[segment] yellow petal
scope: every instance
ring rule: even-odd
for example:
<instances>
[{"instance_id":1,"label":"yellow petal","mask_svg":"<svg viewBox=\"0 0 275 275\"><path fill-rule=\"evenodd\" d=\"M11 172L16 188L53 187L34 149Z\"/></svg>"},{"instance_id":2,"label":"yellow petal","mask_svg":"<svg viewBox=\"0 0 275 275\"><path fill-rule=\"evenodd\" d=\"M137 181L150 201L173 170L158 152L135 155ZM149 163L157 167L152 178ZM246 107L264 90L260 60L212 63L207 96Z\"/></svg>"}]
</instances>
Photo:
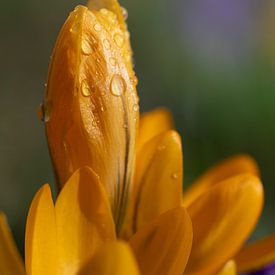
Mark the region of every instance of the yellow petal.
<instances>
[{"instance_id":1,"label":"yellow petal","mask_svg":"<svg viewBox=\"0 0 275 275\"><path fill-rule=\"evenodd\" d=\"M170 131L164 134L161 134L161 137L157 137L146 144L141 151L137 160L138 164L145 164L147 160L149 161L145 169L145 171L137 167L137 173L145 172L139 176L139 188L136 200L135 209L136 211L134 217L136 224L134 229L138 229L149 223L163 213L170 209L181 206L182 196L182 189L183 167L181 140L179 135L174 131ZM149 152L150 148L155 148L154 154L150 160L146 152Z\"/></svg>"},{"instance_id":2,"label":"yellow petal","mask_svg":"<svg viewBox=\"0 0 275 275\"><path fill-rule=\"evenodd\" d=\"M101 246L93 257L90 263L83 267L83 269L77 275L85 275L89 274L100 275L138 275L139 273L136 261L129 246L126 243L119 241L107 243Z\"/></svg>"},{"instance_id":3,"label":"yellow petal","mask_svg":"<svg viewBox=\"0 0 275 275\"><path fill-rule=\"evenodd\" d=\"M17 248L13 238L5 216L4 214L0 212L0 274L7 275L23 275L24 273L24 267L22 259L20 254Z\"/></svg>"},{"instance_id":4,"label":"yellow petal","mask_svg":"<svg viewBox=\"0 0 275 275\"><path fill-rule=\"evenodd\" d=\"M170 209L181 206L182 202L182 189L183 167L181 139L177 132L171 130L158 135L148 141L138 153L136 163L136 172L132 195L128 208L127 217L124 226L122 236L127 239L142 226L149 223L154 219L164 212Z\"/></svg>"},{"instance_id":5,"label":"yellow petal","mask_svg":"<svg viewBox=\"0 0 275 275\"><path fill-rule=\"evenodd\" d=\"M237 155L227 159L213 167L204 173L199 179L194 182L188 190L184 193L183 200L185 206L189 205L204 192L208 190L211 186L228 178L232 176L244 173L251 173L252 175L259 176L259 170L257 164L254 159L247 155Z\"/></svg>"},{"instance_id":6,"label":"yellow petal","mask_svg":"<svg viewBox=\"0 0 275 275\"><path fill-rule=\"evenodd\" d=\"M218 273L218 275L233 275L237 274L236 271L236 264L233 260L229 260L224 266Z\"/></svg>"},{"instance_id":7,"label":"yellow petal","mask_svg":"<svg viewBox=\"0 0 275 275\"><path fill-rule=\"evenodd\" d=\"M58 37L50 66L47 89L44 105L46 131L52 159L59 184L63 186L70 176L80 167L89 166L99 175L101 181L106 188L117 223L124 214L128 191L132 176L136 131L139 116L138 103L135 86L131 79L133 74L133 70L128 68L121 47L124 42L122 33L117 22L113 22L105 12L97 11L91 11L80 5L71 14L65 23Z\"/></svg>"},{"instance_id":8,"label":"yellow petal","mask_svg":"<svg viewBox=\"0 0 275 275\"><path fill-rule=\"evenodd\" d=\"M234 254L238 251L249 236L257 221L262 209L263 201L263 188L260 180L256 177L249 174L243 174L228 179L212 187L209 191L205 192L187 208L189 214L192 220L194 237L193 245L189 261L186 269L187 274L212 274L218 271L227 260L231 259Z\"/></svg>"},{"instance_id":9,"label":"yellow petal","mask_svg":"<svg viewBox=\"0 0 275 275\"><path fill-rule=\"evenodd\" d=\"M242 249L237 255L235 260L236 260L238 272L250 271L258 269L267 265L271 263L275 262L275 234L255 242Z\"/></svg>"},{"instance_id":10,"label":"yellow petal","mask_svg":"<svg viewBox=\"0 0 275 275\"><path fill-rule=\"evenodd\" d=\"M132 51L130 43L130 35L128 31L126 21L125 14L127 18L128 13L126 9L120 6L119 2L116 0L88 0L88 1L87 5L90 10L99 10L107 16L110 17L111 22L116 22L117 19L121 32L122 31L124 43L122 49L123 55L125 58L126 62L129 67L129 69L133 68L132 57L133 54ZM132 79L135 83L137 80L134 74L132 75Z\"/></svg>"},{"instance_id":11,"label":"yellow petal","mask_svg":"<svg viewBox=\"0 0 275 275\"><path fill-rule=\"evenodd\" d=\"M76 171L66 184L58 197L55 208L56 210L56 220L59 249L59 257L62 261L61 265L65 275L67 270L70 274L74 274L82 268L83 264L91 258L98 247L105 241L115 240L115 229L107 196L104 188L97 177L90 168L85 167Z\"/></svg>"},{"instance_id":12,"label":"yellow petal","mask_svg":"<svg viewBox=\"0 0 275 275\"><path fill-rule=\"evenodd\" d=\"M28 275L44 275L59 275L58 268L58 251L56 231L55 218L54 206L51 194L50 188L48 185L44 185L36 194L32 202L28 215L27 220L25 240L25 259L26 271Z\"/></svg>"},{"instance_id":13,"label":"yellow petal","mask_svg":"<svg viewBox=\"0 0 275 275\"><path fill-rule=\"evenodd\" d=\"M163 108L159 108L152 111L142 114L140 121L139 128L137 144L137 150L141 149L143 145L147 142L152 138L160 134L161 133L165 132L174 128L173 125L173 119L171 114L168 109Z\"/></svg>"},{"instance_id":14,"label":"yellow petal","mask_svg":"<svg viewBox=\"0 0 275 275\"><path fill-rule=\"evenodd\" d=\"M142 274L145 275L182 275L189 257L192 243L192 225L189 216L184 208L182 207L167 211L150 224L139 230L130 240L130 244L134 252Z\"/></svg>"}]
</instances>

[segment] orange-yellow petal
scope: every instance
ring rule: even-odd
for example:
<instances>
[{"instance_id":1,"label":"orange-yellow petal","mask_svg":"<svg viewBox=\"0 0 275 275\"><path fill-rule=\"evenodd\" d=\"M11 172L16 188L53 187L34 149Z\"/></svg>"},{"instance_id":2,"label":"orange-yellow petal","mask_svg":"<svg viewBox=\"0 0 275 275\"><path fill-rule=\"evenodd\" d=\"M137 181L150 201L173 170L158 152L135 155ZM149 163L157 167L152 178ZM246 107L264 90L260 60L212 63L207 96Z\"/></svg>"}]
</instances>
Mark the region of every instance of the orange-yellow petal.
<instances>
[{"instance_id":1,"label":"orange-yellow petal","mask_svg":"<svg viewBox=\"0 0 275 275\"><path fill-rule=\"evenodd\" d=\"M130 239L130 244L133 250L140 268L142 275L182 275L189 257L192 244L192 225L189 216L184 208L180 207L175 209L170 210L159 216L155 221L141 229Z\"/></svg>"},{"instance_id":2,"label":"orange-yellow petal","mask_svg":"<svg viewBox=\"0 0 275 275\"><path fill-rule=\"evenodd\" d=\"M58 37L54 50L49 72L47 90L44 101L45 125L51 155L59 184L61 188L72 174L80 167L89 166L99 175L101 181L106 188L117 224L122 222L118 219L124 215L128 191L132 178L136 133L139 115L138 101L135 87L136 83L132 81L133 71L128 65L123 49L124 42L123 33L120 28L119 23L110 16L111 11L90 11L85 7L79 6L71 14L65 23Z\"/></svg>"},{"instance_id":3,"label":"orange-yellow petal","mask_svg":"<svg viewBox=\"0 0 275 275\"><path fill-rule=\"evenodd\" d=\"M275 262L275 234L255 242L243 248L237 255L235 260L236 260L238 272L250 271L258 269L267 265L271 263Z\"/></svg>"},{"instance_id":4,"label":"orange-yellow petal","mask_svg":"<svg viewBox=\"0 0 275 275\"><path fill-rule=\"evenodd\" d=\"M93 257L91 261L85 266L82 269L78 274L79 275L95 274L96 275L138 275L139 273L137 264L132 252L129 246L125 243L121 241L111 242L105 244L100 247Z\"/></svg>"},{"instance_id":5,"label":"orange-yellow petal","mask_svg":"<svg viewBox=\"0 0 275 275\"><path fill-rule=\"evenodd\" d=\"M263 188L260 180L256 177L249 174L243 174L228 179L212 187L209 191L205 192L187 208L191 218L193 226L194 239L191 253L186 270L187 274L212 274L220 269L225 262L232 258L248 238L258 219L263 206Z\"/></svg>"},{"instance_id":6,"label":"orange-yellow petal","mask_svg":"<svg viewBox=\"0 0 275 275\"><path fill-rule=\"evenodd\" d=\"M128 213L125 224L124 223L123 237L127 239L128 238L141 227L149 223L161 214L170 209L181 206L182 202L182 189L183 167L181 139L177 132L171 130L158 135L146 143L138 153L136 163L136 172L132 195L128 208Z\"/></svg>"},{"instance_id":7,"label":"orange-yellow petal","mask_svg":"<svg viewBox=\"0 0 275 275\"><path fill-rule=\"evenodd\" d=\"M58 268L58 247L56 231L55 215L54 206L49 185L44 185L36 194L33 200L28 214L27 221L25 239L25 261L26 271L28 275L50 275L59 275Z\"/></svg>"},{"instance_id":8,"label":"orange-yellow petal","mask_svg":"<svg viewBox=\"0 0 275 275\"><path fill-rule=\"evenodd\" d=\"M87 5L90 10L98 10L105 14L105 16L109 17L111 22L118 22L118 25L122 33L122 37L124 42L121 48L122 54L124 57L129 71L132 71L132 69L134 65L132 61L132 57L133 53L131 48L130 39L130 34L127 27L126 21L128 14L127 10L125 8L121 7L118 1L116 0L88 0L88 1ZM134 72L131 76L132 81L136 84L137 84L137 77L136 79Z\"/></svg>"},{"instance_id":9,"label":"orange-yellow petal","mask_svg":"<svg viewBox=\"0 0 275 275\"><path fill-rule=\"evenodd\" d=\"M139 188L137 194L135 209L136 211L134 216L135 222L135 228L136 230L149 223L163 213L170 209L181 206L182 194L183 162L182 154L181 139L179 135L173 130L161 135L160 140L158 137L147 143L141 151L137 160L137 173L141 173L142 169L138 169L138 165L142 163L146 163L147 152L151 148L155 148L154 154L147 165L143 174L139 178ZM156 139L158 140L156 144Z\"/></svg>"},{"instance_id":10,"label":"orange-yellow petal","mask_svg":"<svg viewBox=\"0 0 275 275\"><path fill-rule=\"evenodd\" d=\"M251 173L252 175L259 176L259 170L257 164L253 158L247 155L237 155L232 157L231 157L216 165L207 171L197 180L192 184L188 190L184 193L183 200L185 206L189 205L204 192L208 190L211 186L224 180L232 176L244 173Z\"/></svg>"},{"instance_id":11,"label":"orange-yellow petal","mask_svg":"<svg viewBox=\"0 0 275 275\"><path fill-rule=\"evenodd\" d=\"M5 216L4 214L0 212L0 274L9 275L22 275L26 272L24 272L24 267L22 259L13 238Z\"/></svg>"},{"instance_id":12,"label":"orange-yellow petal","mask_svg":"<svg viewBox=\"0 0 275 275\"><path fill-rule=\"evenodd\" d=\"M143 114L142 115L140 119L139 129L137 143L137 151L142 148L143 145L151 139L156 136L162 133L170 130L174 128L173 124L174 125L172 116L169 110L164 108L158 108L154 110Z\"/></svg>"},{"instance_id":13,"label":"orange-yellow petal","mask_svg":"<svg viewBox=\"0 0 275 275\"><path fill-rule=\"evenodd\" d=\"M56 221L59 250L59 257L62 262L61 264L63 272L70 271L70 274L74 274L79 271L82 267L93 255L95 251L103 242L115 240L115 228L112 217L111 211L106 193L98 178L90 168L84 167L76 171L66 184L59 195L55 206L56 214Z\"/></svg>"},{"instance_id":14,"label":"orange-yellow petal","mask_svg":"<svg viewBox=\"0 0 275 275\"><path fill-rule=\"evenodd\" d=\"M236 264L233 260L229 260L224 266L218 273L218 275L233 275L237 274Z\"/></svg>"}]
</instances>

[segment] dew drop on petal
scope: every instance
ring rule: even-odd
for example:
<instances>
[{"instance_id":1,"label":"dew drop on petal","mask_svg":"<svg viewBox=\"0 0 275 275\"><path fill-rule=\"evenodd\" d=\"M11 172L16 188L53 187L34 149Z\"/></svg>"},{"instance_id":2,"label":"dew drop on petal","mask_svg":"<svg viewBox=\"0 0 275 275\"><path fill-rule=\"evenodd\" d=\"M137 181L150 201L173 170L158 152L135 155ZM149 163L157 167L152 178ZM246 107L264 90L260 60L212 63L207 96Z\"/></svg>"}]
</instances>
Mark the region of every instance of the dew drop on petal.
<instances>
[{"instance_id":1,"label":"dew drop on petal","mask_svg":"<svg viewBox=\"0 0 275 275\"><path fill-rule=\"evenodd\" d=\"M111 57L109 60L109 61L112 66L116 66L117 62L115 58Z\"/></svg>"},{"instance_id":2,"label":"dew drop on petal","mask_svg":"<svg viewBox=\"0 0 275 275\"><path fill-rule=\"evenodd\" d=\"M83 96L86 97L90 96L91 94L91 90L89 84L88 85L87 80L83 80L81 84L81 91Z\"/></svg>"},{"instance_id":3,"label":"dew drop on petal","mask_svg":"<svg viewBox=\"0 0 275 275\"><path fill-rule=\"evenodd\" d=\"M105 49L108 50L111 48L111 45L108 39L104 39L103 44Z\"/></svg>"},{"instance_id":4,"label":"dew drop on petal","mask_svg":"<svg viewBox=\"0 0 275 275\"><path fill-rule=\"evenodd\" d=\"M92 47L91 46L87 40L83 40L82 43L81 47L83 54L87 55L91 55L93 51Z\"/></svg>"},{"instance_id":5,"label":"dew drop on petal","mask_svg":"<svg viewBox=\"0 0 275 275\"><path fill-rule=\"evenodd\" d=\"M114 37L115 43L118 45L116 46L122 47L124 43L124 39L122 35L118 33L117 34L116 33Z\"/></svg>"},{"instance_id":6,"label":"dew drop on petal","mask_svg":"<svg viewBox=\"0 0 275 275\"><path fill-rule=\"evenodd\" d=\"M121 6L122 15L125 21L126 19L127 21L128 16L128 12L126 8L122 7Z\"/></svg>"},{"instance_id":7,"label":"dew drop on petal","mask_svg":"<svg viewBox=\"0 0 275 275\"><path fill-rule=\"evenodd\" d=\"M166 148L165 145L160 145L156 148L160 151L166 150L164 149Z\"/></svg>"},{"instance_id":8,"label":"dew drop on petal","mask_svg":"<svg viewBox=\"0 0 275 275\"><path fill-rule=\"evenodd\" d=\"M39 119L43 122L48 122L50 119L51 104L48 102L43 102L45 103L41 103L38 108L37 112Z\"/></svg>"},{"instance_id":9,"label":"dew drop on petal","mask_svg":"<svg viewBox=\"0 0 275 275\"><path fill-rule=\"evenodd\" d=\"M178 173L172 173L171 176L172 179L174 180L178 179L179 176Z\"/></svg>"},{"instance_id":10,"label":"dew drop on petal","mask_svg":"<svg viewBox=\"0 0 275 275\"><path fill-rule=\"evenodd\" d=\"M108 15L108 10L104 8L99 11L104 15Z\"/></svg>"},{"instance_id":11,"label":"dew drop on petal","mask_svg":"<svg viewBox=\"0 0 275 275\"><path fill-rule=\"evenodd\" d=\"M79 22L75 23L70 29L70 32L73 33L77 33L79 31L80 27L80 23Z\"/></svg>"},{"instance_id":12,"label":"dew drop on petal","mask_svg":"<svg viewBox=\"0 0 275 275\"><path fill-rule=\"evenodd\" d=\"M138 104L134 104L133 107L133 111L136 112L139 110L139 105Z\"/></svg>"},{"instance_id":13,"label":"dew drop on petal","mask_svg":"<svg viewBox=\"0 0 275 275\"><path fill-rule=\"evenodd\" d=\"M138 83L138 78L135 76L131 78L131 82L134 83L132 84L136 86Z\"/></svg>"},{"instance_id":14,"label":"dew drop on petal","mask_svg":"<svg viewBox=\"0 0 275 275\"><path fill-rule=\"evenodd\" d=\"M101 25L97 23L97 24L94 25L94 29L95 31L99 31L103 28L102 27Z\"/></svg>"},{"instance_id":15,"label":"dew drop on petal","mask_svg":"<svg viewBox=\"0 0 275 275\"><path fill-rule=\"evenodd\" d=\"M111 81L110 88L111 93L115 96L120 96L125 92L126 88L126 84L124 78L117 74L115 74L112 79Z\"/></svg>"}]
</instances>

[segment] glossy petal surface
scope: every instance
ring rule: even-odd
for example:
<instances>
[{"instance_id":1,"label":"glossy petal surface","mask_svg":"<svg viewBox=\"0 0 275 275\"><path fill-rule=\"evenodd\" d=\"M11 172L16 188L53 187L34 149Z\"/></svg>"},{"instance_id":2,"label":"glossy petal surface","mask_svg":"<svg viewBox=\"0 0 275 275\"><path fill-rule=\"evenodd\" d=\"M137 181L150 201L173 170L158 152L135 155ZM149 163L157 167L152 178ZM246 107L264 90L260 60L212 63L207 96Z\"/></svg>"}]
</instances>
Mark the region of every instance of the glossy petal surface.
<instances>
[{"instance_id":1,"label":"glossy petal surface","mask_svg":"<svg viewBox=\"0 0 275 275\"><path fill-rule=\"evenodd\" d=\"M26 271L28 275L50 275L48 274L58 275L58 246L56 228L55 211L50 189L49 185L44 185L36 194L33 200L28 214L27 221L25 239L25 261Z\"/></svg>"},{"instance_id":2,"label":"glossy petal surface","mask_svg":"<svg viewBox=\"0 0 275 275\"><path fill-rule=\"evenodd\" d=\"M136 166L136 172L133 191L128 210L128 214L124 230L124 237L129 237L141 227L149 223L163 213L170 209L181 206L182 200L182 189L183 167L181 140L179 135L174 131L169 131L156 136L146 143L137 155Z\"/></svg>"},{"instance_id":3,"label":"glossy petal surface","mask_svg":"<svg viewBox=\"0 0 275 275\"><path fill-rule=\"evenodd\" d=\"M92 259L91 262L80 271L78 275L85 275L89 274L102 275L139 275L138 267L132 252L130 248L126 243L120 242L111 242L105 244L101 246Z\"/></svg>"},{"instance_id":4,"label":"glossy petal surface","mask_svg":"<svg viewBox=\"0 0 275 275\"><path fill-rule=\"evenodd\" d=\"M232 260L231 260L227 262L222 269L222 270L219 271L217 275L235 275L237 271L236 267L236 263Z\"/></svg>"},{"instance_id":5,"label":"glossy petal surface","mask_svg":"<svg viewBox=\"0 0 275 275\"><path fill-rule=\"evenodd\" d=\"M51 274L66 275L77 274L85 263L89 261L98 247L107 241L113 241L115 238L115 229L107 196L104 188L100 183L98 178L90 168L85 167L76 171L66 184L58 197L55 208L51 196L49 185L42 187L33 200L29 213L27 222L26 239L26 267L28 274Z\"/></svg>"},{"instance_id":6,"label":"glossy petal surface","mask_svg":"<svg viewBox=\"0 0 275 275\"><path fill-rule=\"evenodd\" d=\"M141 149L143 145L151 139L158 135L162 133L170 130L173 129L174 125L173 120L171 113L167 109L163 108L159 108L143 114L142 115L140 119L140 120L138 136L137 145L137 150Z\"/></svg>"},{"instance_id":7,"label":"glossy petal surface","mask_svg":"<svg viewBox=\"0 0 275 275\"><path fill-rule=\"evenodd\" d=\"M132 80L134 73L129 67L123 52L124 43L125 39L117 21L110 15L111 11L90 11L85 7L79 6L71 14L63 26L56 43L50 67L44 106L48 114L45 124L51 155L60 187L62 187L75 170L84 166L90 166L99 176L101 181L106 188L117 224L120 224L119 217L123 217L129 187L131 182L132 176L136 131L139 115L138 101L136 93L135 84Z\"/></svg>"},{"instance_id":8,"label":"glossy petal surface","mask_svg":"<svg viewBox=\"0 0 275 275\"><path fill-rule=\"evenodd\" d=\"M188 274L212 274L216 272L239 250L250 234L256 223L262 209L263 201L263 189L260 180L256 177L249 174L244 174L233 177L214 186L207 192L205 192L187 208L191 218L193 226L194 239L191 253L186 272Z\"/></svg>"},{"instance_id":9,"label":"glossy petal surface","mask_svg":"<svg viewBox=\"0 0 275 275\"><path fill-rule=\"evenodd\" d=\"M15 243L11 232L4 214L0 212L0 274L9 275L23 275L24 273L24 265L21 257Z\"/></svg>"},{"instance_id":10,"label":"glossy petal surface","mask_svg":"<svg viewBox=\"0 0 275 275\"><path fill-rule=\"evenodd\" d=\"M199 179L192 184L188 190L184 193L183 200L185 206L189 205L204 192L208 190L211 186L224 180L232 176L244 173L251 173L252 175L259 176L259 170L257 164L254 159L247 155L238 155L227 159L214 166L203 174Z\"/></svg>"},{"instance_id":11,"label":"glossy petal surface","mask_svg":"<svg viewBox=\"0 0 275 275\"><path fill-rule=\"evenodd\" d=\"M245 247L238 253L236 257L236 261L239 273L240 272L241 272L259 269L273 262L275 262L275 235L272 235L266 238L255 242Z\"/></svg>"},{"instance_id":12,"label":"glossy petal surface","mask_svg":"<svg viewBox=\"0 0 275 275\"><path fill-rule=\"evenodd\" d=\"M190 253L192 242L192 226L190 218L185 209L181 207L181 208L172 209L159 216L155 221L141 229L130 239L130 244L134 252L142 274L145 275L179 275L183 274Z\"/></svg>"},{"instance_id":13,"label":"glossy petal surface","mask_svg":"<svg viewBox=\"0 0 275 275\"><path fill-rule=\"evenodd\" d=\"M59 256L62 261L63 270L70 270L71 273L78 271L82 265L92 257L96 249L105 241L115 240L115 229L107 196L104 188L97 177L89 167L78 169L66 184L62 190L57 200L55 208L56 214L56 221L59 249Z\"/></svg>"},{"instance_id":14,"label":"glossy petal surface","mask_svg":"<svg viewBox=\"0 0 275 275\"><path fill-rule=\"evenodd\" d=\"M141 173L138 178L139 182L138 184L139 188L136 200L136 210L135 215L136 225L135 227L137 230L143 226L149 223L163 213L170 209L181 206L182 192L183 165L181 141L180 137L175 131L170 131L154 139L147 143L141 151L137 159L137 173ZM146 153L150 151L150 148L155 148L152 158ZM147 161L147 166L139 169L139 165L144 165Z\"/></svg>"}]
</instances>

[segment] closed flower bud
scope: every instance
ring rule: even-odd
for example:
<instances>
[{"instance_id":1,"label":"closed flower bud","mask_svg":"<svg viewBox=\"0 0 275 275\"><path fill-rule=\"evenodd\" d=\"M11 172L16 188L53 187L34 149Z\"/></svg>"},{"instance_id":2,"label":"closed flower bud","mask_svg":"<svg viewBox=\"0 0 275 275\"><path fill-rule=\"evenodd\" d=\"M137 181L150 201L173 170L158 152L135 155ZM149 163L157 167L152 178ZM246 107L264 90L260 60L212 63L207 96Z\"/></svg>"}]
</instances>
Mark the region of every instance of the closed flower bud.
<instances>
[{"instance_id":1,"label":"closed flower bud","mask_svg":"<svg viewBox=\"0 0 275 275\"><path fill-rule=\"evenodd\" d=\"M120 20L118 15L107 9L102 8L91 10L79 5L70 15L59 34L54 50L50 66L46 93L44 101L44 113L47 117L45 124L48 142L58 184L60 189L72 174L79 168L85 166L92 168L106 188L116 222L120 223L119 218L123 215L132 179L136 133L139 116L138 98L136 92L136 78L132 68L131 53L126 28Z\"/></svg>"}]
</instances>

